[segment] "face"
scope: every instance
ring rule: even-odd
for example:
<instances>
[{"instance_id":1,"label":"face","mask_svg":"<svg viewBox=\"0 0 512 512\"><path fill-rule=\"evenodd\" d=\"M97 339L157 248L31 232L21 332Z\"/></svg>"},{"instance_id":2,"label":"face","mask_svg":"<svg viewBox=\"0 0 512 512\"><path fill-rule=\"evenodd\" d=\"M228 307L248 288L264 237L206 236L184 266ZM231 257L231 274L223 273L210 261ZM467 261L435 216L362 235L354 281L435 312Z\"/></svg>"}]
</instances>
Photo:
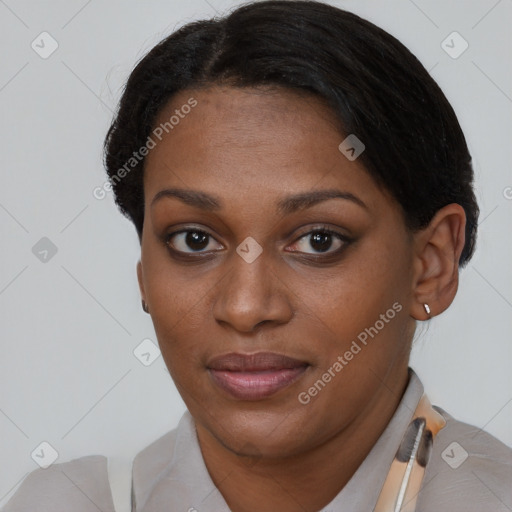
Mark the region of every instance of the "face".
<instances>
[{"instance_id":1,"label":"face","mask_svg":"<svg viewBox=\"0 0 512 512\"><path fill-rule=\"evenodd\" d=\"M283 90L216 88L180 92L160 113L155 128L175 117L146 158L144 181L145 210L139 282L149 309L165 363L198 427L235 453L257 453L272 457L290 455L314 448L358 420L382 390L382 382L394 373L406 371L412 332L408 306L411 301L412 258L411 239L398 204L374 182L358 159L351 161L337 148L345 137L337 128L332 115L319 99Z\"/></svg>"}]
</instances>

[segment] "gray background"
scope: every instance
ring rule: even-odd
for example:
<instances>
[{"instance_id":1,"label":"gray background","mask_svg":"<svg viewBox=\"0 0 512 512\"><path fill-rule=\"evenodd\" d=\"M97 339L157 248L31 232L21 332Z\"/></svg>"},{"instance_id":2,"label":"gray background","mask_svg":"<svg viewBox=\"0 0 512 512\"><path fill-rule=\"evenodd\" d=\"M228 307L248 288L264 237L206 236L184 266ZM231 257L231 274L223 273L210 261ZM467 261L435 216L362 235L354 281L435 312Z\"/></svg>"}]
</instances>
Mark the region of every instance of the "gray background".
<instances>
[{"instance_id":1,"label":"gray background","mask_svg":"<svg viewBox=\"0 0 512 512\"><path fill-rule=\"evenodd\" d=\"M134 227L116 211L111 194L99 201L91 191L105 182L101 156L102 142L123 84L134 64L157 42L186 21L212 16L240 3L232 0L56 1L0 0L0 109L1 171L0 222L3 261L0 267L0 296L2 355L0 362L0 506L8 500L26 474L38 467L30 454L45 440L60 454L56 463L95 453L107 455L115 502L120 511L128 510L131 460L139 450L176 425L185 408L160 357L146 367L132 352L145 339L156 341L150 318L141 311L135 272L139 249ZM357 13L392 33L414 52L440 85L456 110L473 156L481 214L478 247L472 262L462 272L458 296L448 311L427 325L419 323L412 362L432 400L458 418L483 428L512 446L511 320L512 316L512 216L511 131L512 119L511 42L512 0L448 1L414 0L339 0L330 3ZM455 60L444 51L441 43L455 30L469 43L469 48ZM44 30L50 33L60 46L45 60L30 45ZM51 240L58 252L45 255L43 236Z\"/></svg>"}]
</instances>

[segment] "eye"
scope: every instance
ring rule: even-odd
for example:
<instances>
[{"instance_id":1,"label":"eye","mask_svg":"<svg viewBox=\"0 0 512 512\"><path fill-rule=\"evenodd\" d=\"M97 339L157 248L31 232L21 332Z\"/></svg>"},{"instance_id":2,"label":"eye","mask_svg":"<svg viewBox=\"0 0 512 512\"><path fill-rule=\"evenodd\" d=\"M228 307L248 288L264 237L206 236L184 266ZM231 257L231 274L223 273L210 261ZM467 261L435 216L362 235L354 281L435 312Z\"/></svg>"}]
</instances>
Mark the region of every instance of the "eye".
<instances>
[{"instance_id":1,"label":"eye","mask_svg":"<svg viewBox=\"0 0 512 512\"><path fill-rule=\"evenodd\" d=\"M348 237L343 234L328 228L322 227L311 231L300 237L294 244L292 247L298 247L298 249L293 249L292 252L303 252L307 254L318 254L327 253L331 255L341 252L345 245L351 241ZM308 252L307 249L312 249L317 252ZM334 245L334 250L329 250L333 247Z\"/></svg>"},{"instance_id":2,"label":"eye","mask_svg":"<svg viewBox=\"0 0 512 512\"><path fill-rule=\"evenodd\" d=\"M319 255L323 254L334 255L340 253L347 244L351 242L351 239L345 235L327 227L319 227L302 235L292 246L291 252L299 252L307 254ZM189 228L170 233L165 236L165 243L172 252L190 255L197 254L207 254L207 253L221 250L224 247L215 240L212 235L202 230L193 228ZM314 251L308 253L308 249Z\"/></svg>"},{"instance_id":3,"label":"eye","mask_svg":"<svg viewBox=\"0 0 512 512\"><path fill-rule=\"evenodd\" d=\"M206 232L198 229L185 229L166 235L165 240L166 245L173 251L189 254L207 252L217 250L212 247L208 248L211 242L214 238Z\"/></svg>"}]
</instances>

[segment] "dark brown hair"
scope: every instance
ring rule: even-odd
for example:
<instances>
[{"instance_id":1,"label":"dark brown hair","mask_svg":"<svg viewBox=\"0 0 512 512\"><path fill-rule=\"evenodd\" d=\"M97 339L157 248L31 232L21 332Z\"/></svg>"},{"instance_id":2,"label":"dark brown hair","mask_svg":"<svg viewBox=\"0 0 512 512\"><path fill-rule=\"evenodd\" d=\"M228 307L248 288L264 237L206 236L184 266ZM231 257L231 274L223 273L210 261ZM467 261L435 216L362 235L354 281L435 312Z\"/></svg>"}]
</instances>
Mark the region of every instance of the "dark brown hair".
<instances>
[{"instance_id":1,"label":"dark brown hair","mask_svg":"<svg viewBox=\"0 0 512 512\"><path fill-rule=\"evenodd\" d=\"M479 211L473 189L473 168L465 138L452 107L439 87L416 57L398 40L380 28L354 14L323 3L307 0L270 0L245 4L224 17L189 23L160 42L137 65L129 77L116 114L105 140L105 164L118 206L133 222L140 238L144 222L143 159L119 180L118 172L146 141L152 130L156 115L178 91L218 84L227 84L235 87L276 86L309 92L324 99L339 120L346 134L355 134L367 146L360 157L369 174L392 195L402 207L406 225L413 231L425 227L439 209L450 203L458 203L464 208L466 216L466 240L459 264L464 267L474 252Z\"/></svg>"}]
</instances>

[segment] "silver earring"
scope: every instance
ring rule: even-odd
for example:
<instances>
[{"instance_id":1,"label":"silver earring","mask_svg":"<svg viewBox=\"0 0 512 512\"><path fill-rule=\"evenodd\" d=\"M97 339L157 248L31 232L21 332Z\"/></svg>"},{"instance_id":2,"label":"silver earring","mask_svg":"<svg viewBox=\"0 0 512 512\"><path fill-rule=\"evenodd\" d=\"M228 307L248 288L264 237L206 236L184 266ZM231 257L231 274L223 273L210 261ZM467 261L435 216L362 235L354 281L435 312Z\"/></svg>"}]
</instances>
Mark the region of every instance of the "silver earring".
<instances>
[{"instance_id":1,"label":"silver earring","mask_svg":"<svg viewBox=\"0 0 512 512\"><path fill-rule=\"evenodd\" d=\"M144 312L149 313L149 309L145 301L143 300L141 300L142 304L142 308Z\"/></svg>"},{"instance_id":2,"label":"silver earring","mask_svg":"<svg viewBox=\"0 0 512 512\"><path fill-rule=\"evenodd\" d=\"M431 311L429 305L426 303L424 303L424 308L426 312L430 319L431 315Z\"/></svg>"}]
</instances>

